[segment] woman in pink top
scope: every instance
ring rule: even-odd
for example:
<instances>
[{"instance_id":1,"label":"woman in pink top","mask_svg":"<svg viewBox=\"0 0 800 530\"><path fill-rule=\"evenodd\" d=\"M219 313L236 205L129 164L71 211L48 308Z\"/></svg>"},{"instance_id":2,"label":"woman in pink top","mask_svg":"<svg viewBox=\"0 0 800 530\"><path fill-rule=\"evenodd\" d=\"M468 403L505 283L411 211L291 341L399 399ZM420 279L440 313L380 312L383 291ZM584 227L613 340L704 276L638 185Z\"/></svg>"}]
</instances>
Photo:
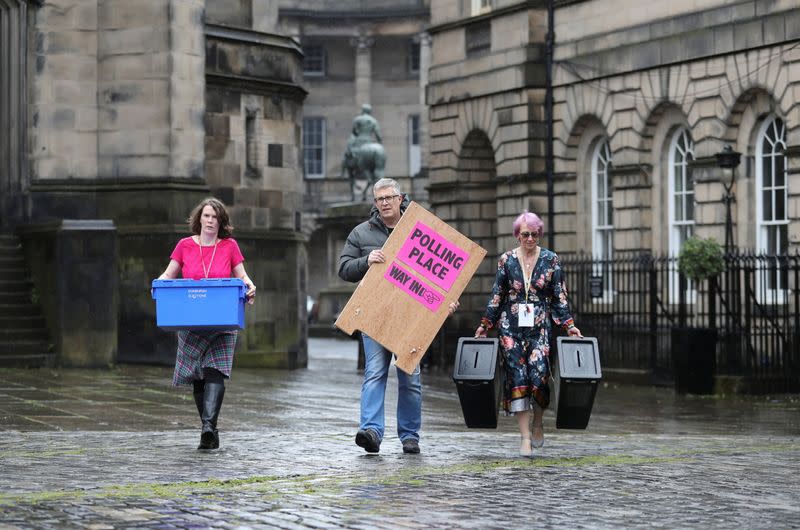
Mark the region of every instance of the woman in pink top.
<instances>
[{"instance_id":1,"label":"woman in pink top","mask_svg":"<svg viewBox=\"0 0 800 530\"><path fill-rule=\"evenodd\" d=\"M225 205L216 198L206 198L194 209L188 221L193 236L180 239L171 255L169 264L158 279L174 279L180 276L197 280L205 278L240 278L248 288L246 295L249 305L254 303L256 287L246 273L243 263L244 259L237 243L231 236L233 230ZM225 390L224 379L230 377L237 331L179 331L176 362L173 380L173 386L193 384L194 398L202 423L201 437L198 449L215 449L219 447L219 438L216 426Z\"/></svg>"}]
</instances>

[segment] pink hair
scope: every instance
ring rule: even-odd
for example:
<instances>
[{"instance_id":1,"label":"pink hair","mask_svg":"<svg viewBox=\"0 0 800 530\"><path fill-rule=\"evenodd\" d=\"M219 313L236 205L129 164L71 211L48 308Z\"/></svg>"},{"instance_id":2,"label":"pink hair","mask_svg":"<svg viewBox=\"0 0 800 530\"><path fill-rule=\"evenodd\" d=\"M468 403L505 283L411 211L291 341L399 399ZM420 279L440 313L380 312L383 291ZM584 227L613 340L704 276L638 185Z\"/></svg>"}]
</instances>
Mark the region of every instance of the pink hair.
<instances>
[{"instance_id":1,"label":"pink hair","mask_svg":"<svg viewBox=\"0 0 800 530\"><path fill-rule=\"evenodd\" d=\"M536 214L525 211L515 219L513 223L513 231L514 237L518 237L520 232L520 228L522 224L526 224L529 228L537 233L539 238L541 238L543 234L543 222Z\"/></svg>"}]
</instances>

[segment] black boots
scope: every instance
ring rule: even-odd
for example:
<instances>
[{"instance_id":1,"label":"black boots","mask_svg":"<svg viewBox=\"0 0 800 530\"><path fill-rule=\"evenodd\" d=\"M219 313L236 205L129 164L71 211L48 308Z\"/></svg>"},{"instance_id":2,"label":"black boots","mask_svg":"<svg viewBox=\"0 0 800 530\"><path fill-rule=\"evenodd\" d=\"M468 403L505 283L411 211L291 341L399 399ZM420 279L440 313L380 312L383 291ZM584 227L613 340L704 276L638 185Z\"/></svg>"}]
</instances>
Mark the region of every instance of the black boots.
<instances>
[{"instance_id":1,"label":"black boots","mask_svg":"<svg viewBox=\"0 0 800 530\"><path fill-rule=\"evenodd\" d=\"M203 406L204 384L205 384L204 380L194 380L193 383L193 394L194 400L200 417L202 420Z\"/></svg>"},{"instance_id":2,"label":"black boots","mask_svg":"<svg viewBox=\"0 0 800 530\"><path fill-rule=\"evenodd\" d=\"M206 380L204 389L198 402L198 394L195 392L195 398L202 421L202 427L200 443L197 449L217 449L219 446L219 439L216 427L219 414L225 391L224 383L218 382L213 382Z\"/></svg>"}]
</instances>

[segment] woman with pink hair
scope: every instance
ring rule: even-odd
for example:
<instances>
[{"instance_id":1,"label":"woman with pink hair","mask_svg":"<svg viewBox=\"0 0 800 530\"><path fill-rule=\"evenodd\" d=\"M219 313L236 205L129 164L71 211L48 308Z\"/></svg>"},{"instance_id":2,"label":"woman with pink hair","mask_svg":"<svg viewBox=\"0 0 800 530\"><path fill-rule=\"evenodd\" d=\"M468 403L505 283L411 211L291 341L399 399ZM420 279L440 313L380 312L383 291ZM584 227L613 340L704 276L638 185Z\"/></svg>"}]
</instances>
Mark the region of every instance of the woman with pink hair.
<instances>
[{"instance_id":1,"label":"woman with pink hair","mask_svg":"<svg viewBox=\"0 0 800 530\"><path fill-rule=\"evenodd\" d=\"M558 257L554 252L539 246L544 224L536 214L524 212L513 222L513 232L520 246L504 253L499 259L495 280L486 310L475 333L475 337L485 337L489 329L497 329L501 347L506 375L503 406L506 413L517 416L521 437L520 456L533 456L533 448L542 447L544 442L542 419L544 410L549 405L550 395L549 386L550 372L549 359L552 324L560 326L571 336L582 336L580 330L575 326L567 299L567 289ZM533 410L533 436L531 432L531 410Z\"/></svg>"}]
</instances>

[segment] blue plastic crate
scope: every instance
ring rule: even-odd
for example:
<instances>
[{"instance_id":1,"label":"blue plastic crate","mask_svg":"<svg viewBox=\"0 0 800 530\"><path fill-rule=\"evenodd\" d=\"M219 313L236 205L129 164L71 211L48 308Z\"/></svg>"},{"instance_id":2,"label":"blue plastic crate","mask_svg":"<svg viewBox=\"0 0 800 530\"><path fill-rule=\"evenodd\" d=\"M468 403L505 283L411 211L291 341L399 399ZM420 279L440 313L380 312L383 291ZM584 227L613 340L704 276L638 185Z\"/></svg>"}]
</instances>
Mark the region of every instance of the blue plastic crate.
<instances>
[{"instance_id":1,"label":"blue plastic crate","mask_svg":"<svg viewBox=\"0 0 800 530\"><path fill-rule=\"evenodd\" d=\"M166 330L229 330L244 329L244 311L246 287L243 281L237 278L227 278L223 279L206 279L202 280L180 279L171 280L161 279L153 280L152 285L153 297L156 301L157 326Z\"/></svg>"}]
</instances>

